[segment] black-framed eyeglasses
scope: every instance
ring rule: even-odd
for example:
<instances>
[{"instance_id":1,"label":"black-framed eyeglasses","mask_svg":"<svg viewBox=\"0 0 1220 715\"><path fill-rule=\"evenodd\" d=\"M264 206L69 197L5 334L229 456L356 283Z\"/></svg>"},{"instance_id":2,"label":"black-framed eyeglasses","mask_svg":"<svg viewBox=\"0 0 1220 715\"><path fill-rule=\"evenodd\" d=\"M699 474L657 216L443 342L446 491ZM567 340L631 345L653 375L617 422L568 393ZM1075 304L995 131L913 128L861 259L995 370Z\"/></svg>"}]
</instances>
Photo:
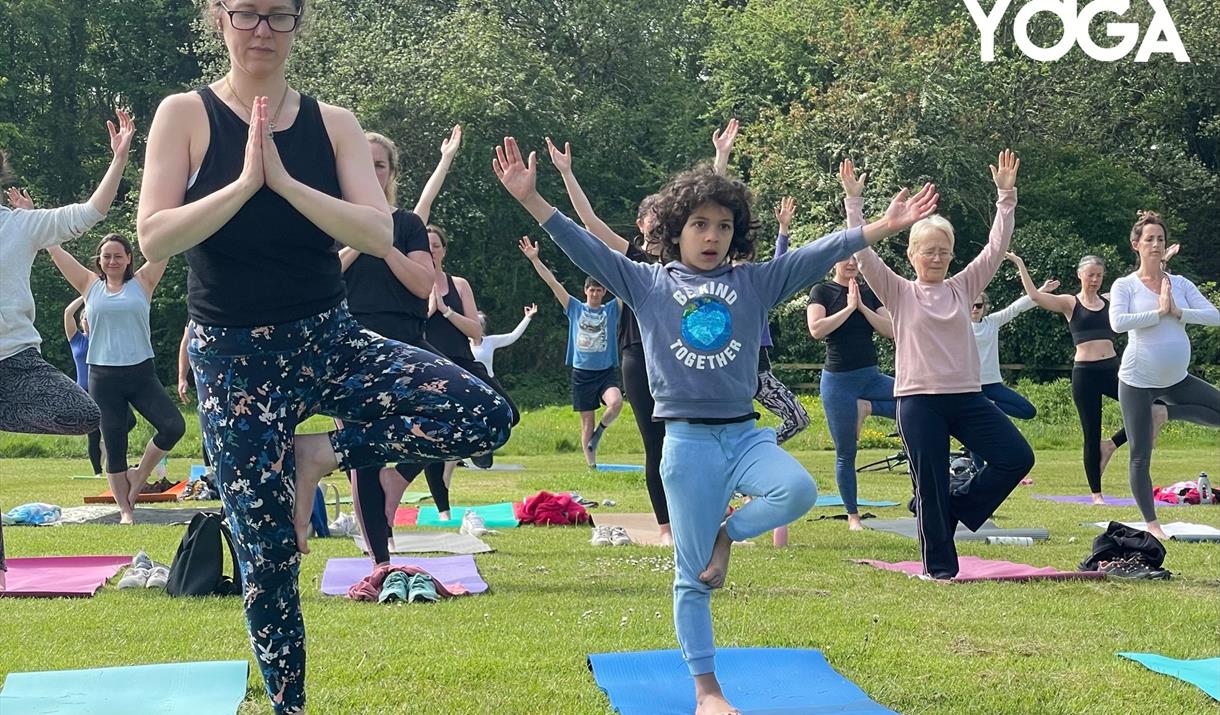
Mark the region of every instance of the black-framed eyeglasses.
<instances>
[{"instance_id":1,"label":"black-framed eyeglasses","mask_svg":"<svg viewBox=\"0 0 1220 715\"><path fill-rule=\"evenodd\" d=\"M228 15L233 28L240 31L254 31L262 21L266 21L269 28L274 32L283 33L293 32L298 26L300 19L300 14L282 13L264 14L248 11L231 11L224 3L219 4Z\"/></svg>"}]
</instances>

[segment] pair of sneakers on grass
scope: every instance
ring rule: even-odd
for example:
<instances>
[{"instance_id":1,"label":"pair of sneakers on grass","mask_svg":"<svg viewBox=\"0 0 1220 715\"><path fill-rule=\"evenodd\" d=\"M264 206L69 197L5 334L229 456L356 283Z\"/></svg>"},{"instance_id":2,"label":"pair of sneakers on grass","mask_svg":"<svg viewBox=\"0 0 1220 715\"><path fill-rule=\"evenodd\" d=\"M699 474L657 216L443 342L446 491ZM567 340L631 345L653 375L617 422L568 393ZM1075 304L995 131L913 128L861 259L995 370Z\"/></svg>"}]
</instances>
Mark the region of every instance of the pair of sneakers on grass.
<instances>
[{"instance_id":1,"label":"pair of sneakers on grass","mask_svg":"<svg viewBox=\"0 0 1220 715\"><path fill-rule=\"evenodd\" d=\"M436 602L439 598L432 576L425 574L409 574L397 570L387 576L377 602L398 601L409 603L417 601Z\"/></svg>"},{"instance_id":2,"label":"pair of sneakers on grass","mask_svg":"<svg viewBox=\"0 0 1220 715\"><path fill-rule=\"evenodd\" d=\"M145 588L154 588L165 589L169 576L169 567L152 561L142 549L132 560L131 564L116 586L120 589Z\"/></svg>"},{"instance_id":3,"label":"pair of sneakers on grass","mask_svg":"<svg viewBox=\"0 0 1220 715\"><path fill-rule=\"evenodd\" d=\"M625 528L621 526L595 526L592 530L592 534L590 543L595 546L622 546L629 545L633 543Z\"/></svg>"}]
</instances>

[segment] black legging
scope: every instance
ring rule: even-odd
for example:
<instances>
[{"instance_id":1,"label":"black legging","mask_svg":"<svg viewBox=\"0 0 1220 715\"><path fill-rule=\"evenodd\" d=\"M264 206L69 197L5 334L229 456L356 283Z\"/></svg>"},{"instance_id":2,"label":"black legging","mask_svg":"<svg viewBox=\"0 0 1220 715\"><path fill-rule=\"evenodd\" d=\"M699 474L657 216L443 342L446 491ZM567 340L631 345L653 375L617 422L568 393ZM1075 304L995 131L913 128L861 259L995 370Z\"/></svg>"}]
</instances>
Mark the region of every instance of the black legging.
<instances>
[{"instance_id":1,"label":"black legging","mask_svg":"<svg viewBox=\"0 0 1220 715\"><path fill-rule=\"evenodd\" d=\"M638 343L622 350L620 358L626 396L631 404L636 424L642 439L645 452L645 472L646 484L653 510L659 525L667 525L670 521L666 498L660 472L660 467L665 430L665 422L652 420L655 403L649 388L643 346Z\"/></svg>"},{"instance_id":2,"label":"black legging","mask_svg":"<svg viewBox=\"0 0 1220 715\"><path fill-rule=\"evenodd\" d=\"M1102 396L1118 400L1118 375L1119 361L1116 356L1104 360L1074 363L1071 376L1072 397L1078 412L1083 434L1083 456L1085 473L1091 493L1101 493L1100 447L1102 422ZM1110 438L1117 448L1127 442L1126 429L1122 428Z\"/></svg>"},{"instance_id":3,"label":"black legging","mask_svg":"<svg viewBox=\"0 0 1220 715\"><path fill-rule=\"evenodd\" d=\"M87 435L88 445L88 454L94 474L101 474L103 470L103 466L101 460L102 453L101 436L100 428L92 431ZM137 423L136 416L128 405L127 412L127 431L128 433L136 427ZM205 461L207 459L205 450Z\"/></svg>"},{"instance_id":4,"label":"black legging","mask_svg":"<svg viewBox=\"0 0 1220 715\"><path fill-rule=\"evenodd\" d=\"M152 442L161 450L170 451L186 432L184 419L156 377L153 358L131 366L110 366L90 365L90 394L101 411L100 431L107 451L106 471L113 474L125 472L127 468L127 450L128 446L127 415L131 406L156 429Z\"/></svg>"}]
</instances>

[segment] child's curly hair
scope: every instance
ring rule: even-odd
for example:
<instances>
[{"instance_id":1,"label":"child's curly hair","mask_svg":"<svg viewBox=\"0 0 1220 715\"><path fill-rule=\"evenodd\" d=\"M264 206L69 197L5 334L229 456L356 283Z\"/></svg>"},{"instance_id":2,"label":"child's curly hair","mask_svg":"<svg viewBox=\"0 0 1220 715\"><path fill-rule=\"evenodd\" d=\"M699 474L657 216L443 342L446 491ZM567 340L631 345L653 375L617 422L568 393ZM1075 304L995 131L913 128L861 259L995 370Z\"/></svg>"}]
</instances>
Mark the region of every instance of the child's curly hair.
<instances>
[{"instance_id":1,"label":"child's curly hair","mask_svg":"<svg viewBox=\"0 0 1220 715\"><path fill-rule=\"evenodd\" d=\"M745 184L716 173L712 167L703 165L676 175L657 193L650 207L658 222L646 238L661 245L661 259L665 262L681 260L679 238L691 213L700 205L712 203L722 206L732 213L734 227L732 241L726 258L730 262L741 259L748 259L754 254L754 232L758 226L751 213L752 196Z\"/></svg>"}]
</instances>

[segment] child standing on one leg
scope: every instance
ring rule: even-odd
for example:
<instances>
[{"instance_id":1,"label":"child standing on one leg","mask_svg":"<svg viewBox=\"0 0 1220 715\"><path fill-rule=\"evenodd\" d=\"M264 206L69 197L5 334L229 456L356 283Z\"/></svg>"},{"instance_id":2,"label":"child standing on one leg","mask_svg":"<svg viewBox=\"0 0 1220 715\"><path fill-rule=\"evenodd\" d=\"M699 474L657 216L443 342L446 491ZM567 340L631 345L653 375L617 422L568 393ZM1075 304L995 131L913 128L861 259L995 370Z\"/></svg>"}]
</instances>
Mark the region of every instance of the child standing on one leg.
<instances>
[{"instance_id":1,"label":"child standing on one leg","mask_svg":"<svg viewBox=\"0 0 1220 715\"><path fill-rule=\"evenodd\" d=\"M750 196L744 185L702 168L680 174L662 189L654 209L658 220L652 236L661 243L664 265L636 263L605 245L557 211L537 193L535 155L524 162L515 140L507 137L492 165L499 179L575 263L612 290L635 309L649 361L648 379L656 401L654 417L668 422L661 469L669 504L675 548L674 614L679 643L696 685L697 715L736 712L722 692L715 674L710 600L711 590L724 585L732 541L756 536L793 521L813 506L817 487L804 467L776 444L774 430L756 428L753 399L757 384L757 357L762 323L770 309L825 273L834 262L934 212L937 197L931 185L909 200L904 190L895 200L884 218L865 227L838 232L774 261L733 266L732 261L752 252ZM723 513L734 491L755 497L726 519Z\"/></svg>"},{"instance_id":2,"label":"child standing on one leg","mask_svg":"<svg viewBox=\"0 0 1220 715\"><path fill-rule=\"evenodd\" d=\"M518 246L563 307L569 322L569 335L565 361L572 370L571 384L573 409L581 416L581 443L587 464L595 468L598 444L604 433L622 411L623 397L617 379L618 355L615 339L620 313L619 301L611 297L607 302L605 287L595 278L587 276L584 288L586 298L584 302L570 295L546 265L540 261L538 245L523 237ZM596 411L600 403L606 405L601 420L596 422Z\"/></svg>"}]
</instances>

